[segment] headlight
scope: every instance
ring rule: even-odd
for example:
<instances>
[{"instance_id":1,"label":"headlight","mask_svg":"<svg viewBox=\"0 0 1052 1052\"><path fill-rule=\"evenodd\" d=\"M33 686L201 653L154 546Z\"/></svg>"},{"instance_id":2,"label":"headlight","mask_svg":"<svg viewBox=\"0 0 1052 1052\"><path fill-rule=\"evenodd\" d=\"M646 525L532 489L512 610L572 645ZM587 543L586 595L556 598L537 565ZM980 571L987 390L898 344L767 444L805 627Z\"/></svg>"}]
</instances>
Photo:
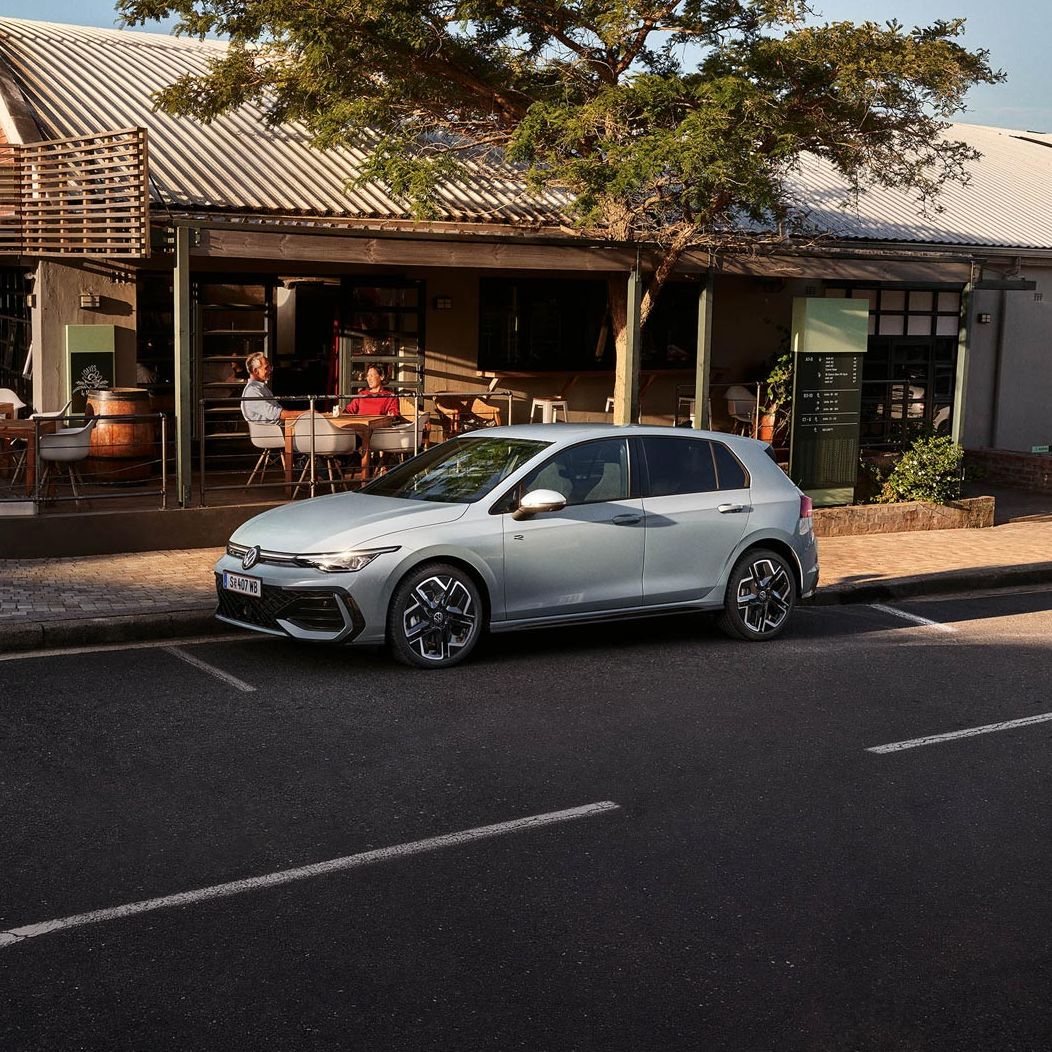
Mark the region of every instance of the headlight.
<instances>
[{"instance_id":1,"label":"headlight","mask_svg":"<svg viewBox=\"0 0 1052 1052\"><path fill-rule=\"evenodd\" d=\"M364 568L380 555L398 550L398 546L379 549L363 550L355 550L317 555L302 555L298 557L297 562L331 573L342 572L355 572Z\"/></svg>"}]
</instances>

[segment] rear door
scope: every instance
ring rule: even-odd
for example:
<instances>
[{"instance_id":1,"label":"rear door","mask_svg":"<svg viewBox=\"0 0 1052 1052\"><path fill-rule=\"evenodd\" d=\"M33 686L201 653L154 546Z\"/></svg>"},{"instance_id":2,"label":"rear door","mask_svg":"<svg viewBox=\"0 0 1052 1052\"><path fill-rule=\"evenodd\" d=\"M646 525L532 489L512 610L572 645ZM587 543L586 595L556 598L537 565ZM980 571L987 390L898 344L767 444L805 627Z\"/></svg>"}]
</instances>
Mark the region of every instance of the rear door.
<instances>
[{"instance_id":1,"label":"rear door","mask_svg":"<svg viewBox=\"0 0 1052 1052\"><path fill-rule=\"evenodd\" d=\"M718 583L728 559L745 533L751 512L748 473L723 442L687 435L644 437L634 440L642 449L646 467L643 498L646 532L643 577L643 597L645 606L686 601L703 597Z\"/></svg>"}]
</instances>

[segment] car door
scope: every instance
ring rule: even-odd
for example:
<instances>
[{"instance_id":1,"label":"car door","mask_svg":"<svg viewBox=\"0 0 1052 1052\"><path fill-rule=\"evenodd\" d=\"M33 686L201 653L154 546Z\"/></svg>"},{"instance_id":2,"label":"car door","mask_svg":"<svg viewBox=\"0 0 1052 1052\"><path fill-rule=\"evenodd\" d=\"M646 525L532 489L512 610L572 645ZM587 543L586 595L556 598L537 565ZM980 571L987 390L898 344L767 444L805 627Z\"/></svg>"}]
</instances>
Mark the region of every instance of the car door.
<instances>
[{"instance_id":1,"label":"car door","mask_svg":"<svg viewBox=\"0 0 1052 1052\"><path fill-rule=\"evenodd\" d=\"M537 489L555 490L568 499L565 509L516 520L511 513L518 499L509 500L504 513L504 570L506 613L509 620L577 614L641 605L644 534L642 501L632 495L632 481L627 440L616 438L588 441L559 451L516 487L515 497Z\"/></svg>"},{"instance_id":2,"label":"car door","mask_svg":"<svg viewBox=\"0 0 1052 1052\"><path fill-rule=\"evenodd\" d=\"M717 584L728 559L745 533L751 508L747 473L725 444L703 438L677 435L637 439L645 457L646 479L643 499L646 533L643 579L644 605L655 605L687 601L702 597Z\"/></svg>"}]
</instances>

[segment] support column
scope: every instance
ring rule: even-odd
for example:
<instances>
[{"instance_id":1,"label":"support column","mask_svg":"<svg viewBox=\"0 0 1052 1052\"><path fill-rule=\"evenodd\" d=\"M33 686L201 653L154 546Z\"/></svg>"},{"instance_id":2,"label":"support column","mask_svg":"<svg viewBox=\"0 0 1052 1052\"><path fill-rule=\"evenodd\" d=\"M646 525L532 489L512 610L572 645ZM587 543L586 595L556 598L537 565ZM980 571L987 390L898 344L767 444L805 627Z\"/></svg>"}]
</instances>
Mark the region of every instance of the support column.
<instances>
[{"instance_id":1,"label":"support column","mask_svg":"<svg viewBox=\"0 0 1052 1052\"><path fill-rule=\"evenodd\" d=\"M616 363L614 399L614 424L621 425L637 422L639 414L639 382L641 339L641 320L642 282L639 261L627 277L627 312L624 341L618 341L618 355Z\"/></svg>"},{"instance_id":2,"label":"support column","mask_svg":"<svg viewBox=\"0 0 1052 1052\"><path fill-rule=\"evenodd\" d=\"M175 430L176 446L175 459L177 500L181 506L188 507L191 501L192 427L195 410L192 400L191 384L190 273L190 249L191 229L185 226L177 226L175 230L175 266L173 279L174 347L175 366L174 381L176 426Z\"/></svg>"},{"instance_id":3,"label":"support column","mask_svg":"<svg viewBox=\"0 0 1052 1052\"><path fill-rule=\"evenodd\" d=\"M953 419L951 435L955 443L961 444L963 440L969 361L969 351L972 327L974 319L974 266L973 264L972 279L963 289L961 305L961 325L959 331L954 396Z\"/></svg>"},{"instance_id":4,"label":"support column","mask_svg":"<svg viewBox=\"0 0 1052 1052\"><path fill-rule=\"evenodd\" d=\"M709 389L711 365L711 353L713 302L715 271L710 267L702 280L698 298L697 343L694 399L695 407L693 425L694 429L709 429L711 425L709 417Z\"/></svg>"}]
</instances>

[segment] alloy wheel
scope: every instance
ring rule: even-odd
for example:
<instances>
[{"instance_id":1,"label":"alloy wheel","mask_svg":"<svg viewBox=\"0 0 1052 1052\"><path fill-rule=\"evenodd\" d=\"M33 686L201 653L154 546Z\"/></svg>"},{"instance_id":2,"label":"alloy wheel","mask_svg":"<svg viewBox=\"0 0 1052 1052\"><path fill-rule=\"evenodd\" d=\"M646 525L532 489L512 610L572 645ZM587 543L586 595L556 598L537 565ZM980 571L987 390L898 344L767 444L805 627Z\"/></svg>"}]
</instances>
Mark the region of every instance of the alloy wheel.
<instances>
[{"instance_id":1,"label":"alloy wheel","mask_svg":"<svg viewBox=\"0 0 1052 1052\"><path fill-rule=\"evenodd\" d=\"M462 650L473 643L478 627L478 605L472 592L457 575L436 573L417 582L406 597L401 618L404 639L409 648L425 663L444 664L456 659Z\"/></svg>"},{"instance_id":2,"label":"alloy wheel","mask_svg":"<svg viewBox=\"0 0 1052 1052\"><path fill-rule=\"evenodd\" d=\"M736 606L741 620L748 629L760 636L778 631L783 625L792 610L794 588L792 580L784 565L777 561L764 557L750 562L738 580Z\"/></svg>"}]
</instances>

